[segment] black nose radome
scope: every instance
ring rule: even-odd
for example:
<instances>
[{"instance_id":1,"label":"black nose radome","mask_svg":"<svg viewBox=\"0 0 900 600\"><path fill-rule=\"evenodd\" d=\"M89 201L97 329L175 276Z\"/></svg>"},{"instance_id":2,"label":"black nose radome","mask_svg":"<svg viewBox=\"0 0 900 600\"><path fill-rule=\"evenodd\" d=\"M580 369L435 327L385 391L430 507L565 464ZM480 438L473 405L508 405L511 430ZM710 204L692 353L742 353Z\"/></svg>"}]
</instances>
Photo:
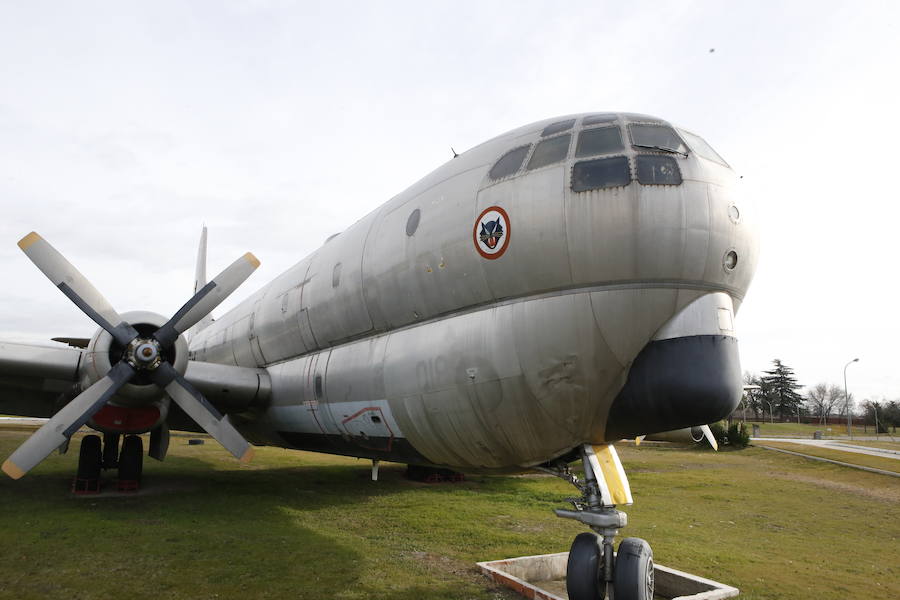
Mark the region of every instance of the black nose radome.
<instances>
[{"instance_id":1,"label":"black nose radome","mask_svg":"<svg viewBox=\"0 0 900 600\"><path fill-rule=\"evenodd\" d=\"M632 365L625 385L615 399L607 422L606 439L621 439L715 422L727 416L736 408L741 398L742 384L737 339L729 336L702 335L651 341L639 354Z\"/></svg>"}]
</instances>

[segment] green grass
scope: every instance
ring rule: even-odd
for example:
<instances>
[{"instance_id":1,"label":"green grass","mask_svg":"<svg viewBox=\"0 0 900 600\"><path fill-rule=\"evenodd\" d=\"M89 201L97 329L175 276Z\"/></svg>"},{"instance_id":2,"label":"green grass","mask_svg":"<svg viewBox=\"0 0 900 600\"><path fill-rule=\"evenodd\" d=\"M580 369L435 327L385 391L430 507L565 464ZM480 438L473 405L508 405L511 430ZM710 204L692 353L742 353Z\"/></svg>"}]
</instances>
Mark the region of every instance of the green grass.
<instances>
[{"instance_id":1,"label":"green grass","mask_svg":"<svg viewBox=\"0 0 900 600\"><path fill-rule=\"evenodd\" d=\"M241 466L214 443L188 447L186 438L173 438L170 456L163 464L145 461L146 491L138 496L72 497L67 490L77 459L76 445L68 456L52 456L21 481L0 480L0 598L302 598L493 599L514 597L489 583L474 567L475 561L565 551L582 526L551 514L574 489L555 478L540 476L470 476L466 483L430 485L405 481L401 465L382 465L380 481L371 483L366 461L260 447L253 465ZM629 473L636 504L626 509L630 524L622 533L649 539L657 562L740 587L742 599L827 599L900 597L900 572L895 551L900 533L900 480L753 448L738 452L623 446L619 452ZM0 430L0 456L7 456L27 434Z\"/></svg>"},{"instance_id":2,"label":"green grass","mask_svg":"<svg viewBox=\"0 0 900 600\"><path fill-rule=\"evenodd\" d=\"M888 457L882 457L840 450L834 450L811 445L779 442L762 442L758 445L774 447L837 461L900 473L900 460Z\"/></svg>"},{"instance_id":3,"label":"green grass","mask_svg":"<svg viewBox=\"0 0 900 600\"><path fill-rule=\"evenodd\" d=\"M812 424L789 422L782 423L756 422L747 422L748 429L752 434L752 425L760 425L760 437L803 437L811 439L816 431L821 431L825 438L842 437L847 437L847 424L842 425L830 422L826 427L819 424ZM874 435L874 427L869 427L867 434L864 427L853 425L852 430L853 436Z\"/></svg>"},{"instance_id":4,"label":"green grass","mask_svg":"<svg viewBox=\"0 0 900 600\"><path fill-rule=\"evenodd\" d=\"M846 443L851 445L892 450L900 451L900 441L893 442L889 441L860 441L852 440L854 441L847 440ZM896 435L894 439L898 439Z\"/></svg>"}]
</instances>

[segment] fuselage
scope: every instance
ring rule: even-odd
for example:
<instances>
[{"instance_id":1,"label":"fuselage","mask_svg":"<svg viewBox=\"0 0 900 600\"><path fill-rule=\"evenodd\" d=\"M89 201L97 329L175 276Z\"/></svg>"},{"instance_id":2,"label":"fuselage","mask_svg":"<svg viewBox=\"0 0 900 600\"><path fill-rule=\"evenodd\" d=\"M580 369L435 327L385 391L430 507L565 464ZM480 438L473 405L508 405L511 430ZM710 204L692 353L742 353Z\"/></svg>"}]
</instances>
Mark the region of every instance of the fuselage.
<instances>
[{"instance_id":1,"label":"fuselage","mask_svg":"<svg viewBox=\"0 0 900 600\"><path fill-rule=\"evenodd\" d=\"M545 120L508 132L457 156L347 229L190 339L191 359L267 369L272 383L271 402L237 424L254 442L335 453L469 469L514 469L540 464L585 443L712 422L739 398L741 381L732 319L751 282L757 255L757 240L731 168L699 138L662 120L643 115L594 113ZM679 380L695 366L705 381Z\"/></svg>"}]
</instances>

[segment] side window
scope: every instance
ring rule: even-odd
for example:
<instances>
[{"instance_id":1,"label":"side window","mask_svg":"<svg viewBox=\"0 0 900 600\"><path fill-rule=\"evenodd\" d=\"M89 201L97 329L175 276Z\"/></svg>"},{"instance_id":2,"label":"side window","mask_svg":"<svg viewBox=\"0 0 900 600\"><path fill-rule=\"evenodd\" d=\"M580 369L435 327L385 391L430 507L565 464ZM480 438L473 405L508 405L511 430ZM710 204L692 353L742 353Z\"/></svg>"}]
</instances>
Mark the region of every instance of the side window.
<instances>
[{"instance_id":1,"label":"side window","mask_svg":"<svg viewBox=\"0 0 900 600\"><path fill-rule=\"evenodd\" d=\"M579 134L575 156L580 157L624 151L624 147L619 127L603 127L584 130Z\"/></svg>"},{"instance_id":2,"label":"side window","mask_svg":"<svg viewBox=\"0 0 900 600\"><path fill-rule=\"evenodd\" d=\"M526 145L513 149L502 156L491 169L489 175L492 180L496 180L513 174L517 172L521 166L528 152L530 146Z\"/></svg>"},{"instance_id":3,"label":"side window","mask_svg":"<svg viewBox=\"0 0 900 600\"><path fill-rule=\"evenodd\" d=\"M631 181L631 174L627 157L623 156L612 157L578 162L573 166L571 186L573 191L577 192L623 186L628 185Z\"/></svg>"},{"instance_id":4,"label":"side window","mask_svg":"<svg viewBox=\"0 0 900 600\"><path fill-rule=\"evenodd\" d=\"M333 269L332 286L334 289L340 285L340 280L342 268L342 264L343 263L339 262L334 265Z\"/></svg>"},{"instance_id":5,"label":"side window","mask_svg":"<svg viewBox=\"0 0 900 600\"><path fill-rule=\"evenodd\" d=\"M676 160L672 156L650 155L636 155L636 164L637 178L640 183L646 185L678 185L682 183L682 176Z\"/></svg>"},{"instance_id":6,"label":"side window","mask_svg":"<svg viewBox=\"0 0 900 600\"><path fill-rule=\"evenodd\" d=\"M538 143L526 168L530 170L563 161L567 155L571 137L570 133L545 140Z\"/></svg>"},{"instance_id":7,"label":"side window","mask_svg":"<svg viewBox=\"0 0 900 600\"><path fill-rule=\"evenodd\" d=\"M696 154L704 158L718 163L728 167L728 164L707 142L698 136L689 132L679 129L678 132Z\"/></svg>"},{"instance_id":8,"label":"side window","mask_svg":"<svg viewBox=\"0 0 900 600\"><path fill-rule=\"evenodd\" d=\"M544 137L569 130L575 125L575 119L570 119L563 121L553 123L545 127L541 134L542 137Z\"/></svg>"}]
</instances>

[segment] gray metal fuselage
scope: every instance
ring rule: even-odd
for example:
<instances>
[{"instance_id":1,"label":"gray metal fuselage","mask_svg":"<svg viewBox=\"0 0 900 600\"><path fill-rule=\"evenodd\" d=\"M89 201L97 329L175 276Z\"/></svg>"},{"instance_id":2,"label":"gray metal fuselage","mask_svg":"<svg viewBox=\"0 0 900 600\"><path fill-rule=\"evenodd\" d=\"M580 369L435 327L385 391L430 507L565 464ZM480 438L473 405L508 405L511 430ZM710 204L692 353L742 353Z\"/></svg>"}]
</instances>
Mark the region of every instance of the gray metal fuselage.
<instances>
[{"instance_id":1,"label":"gray metal fuselage","mask_svg":"<svg viewBox=\"0 0 900 600\"><path fill-rule=\"evenodd\" d=\"M750 285L757 257L757 235L736 195L736 178L731 168L690 151L683 155L632 146L628 123L662 123L649 116L618 114L604 126L618 127L626 145L614 155L627 157L633 175L636 154L656 154L674 157L684 180L678 185L642 184L635 175L628 184L580 192L572 190L573 164L603 156L574 157L584 115L578 115L564 161L528 171L528 157L515 174L494 180L489 172L500 157L514 148L530 144L529 158L547 125L567 118L548 119L501 135L454 158L335 237L190 340L191 359L267 369L273 386L270 403L236 425L254 442L333 453L480 470L509 470L540 464L585 443L618 439L629 427L613 421L648 394L636 381L622 397L634 363L649 344L701 338L725 353L721 344L735 341L731 319ZM478 251L477 219L488 208L501 207L508 217L501 257L487 258ZM704 392L688 381L684 394L696 394L698 413L675 423L663 407L664 424L649 423L647 433L709 422L722 406L703 412ZM730 251L737 255L736 266L725 260ZM655 357L640 358L653 370ZM740 394L739 367L734 389ZM689 356L677 349L672 356Z\"/></svg>"}]
</instances>

